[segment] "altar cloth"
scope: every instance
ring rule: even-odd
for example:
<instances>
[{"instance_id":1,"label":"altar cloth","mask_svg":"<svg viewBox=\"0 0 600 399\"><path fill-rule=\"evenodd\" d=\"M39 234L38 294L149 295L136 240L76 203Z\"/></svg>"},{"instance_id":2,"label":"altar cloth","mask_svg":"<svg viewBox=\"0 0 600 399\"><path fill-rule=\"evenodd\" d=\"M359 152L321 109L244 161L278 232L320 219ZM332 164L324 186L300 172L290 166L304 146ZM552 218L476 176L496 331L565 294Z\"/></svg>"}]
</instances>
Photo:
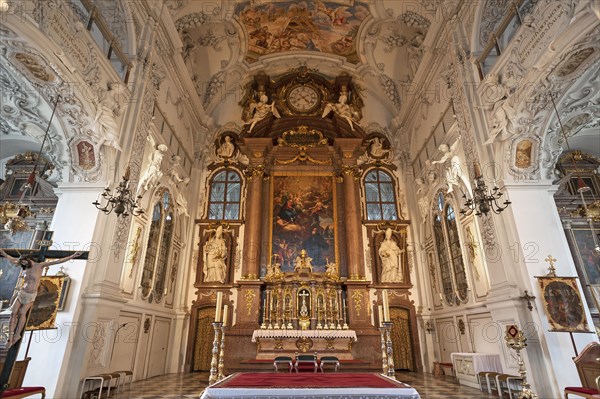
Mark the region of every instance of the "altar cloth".
<instances>
[{"instance_id":1,"label":"altar cloth","mask_svg":"<svg viewBox=\"0 0 600 399\"><path fill-rule=\"evenodd\" d=\"M254 331L251 340L253 342L257 342L257 339L266 338L322 338L326 339L339 338L348 338L355 342L357 341L356 331L352 330L290 330L260 329Z\"/></svg>"},{"instance_id":2,"label":"altar cloth","mask_svg":"<svg viewBox=\"0 0 600 399\"><path fill-rule=\"evenodd\" d=\"M292 398L304 398L309 399L316 398L339 399L343 398L354 399L392 399L419 399L420 397L417 391L408 385L376 373L342 373L320 374L258 373L236 373L207 388L199 398L206 399L271 398L275 399Z\"/></svg>"}]
</instances>

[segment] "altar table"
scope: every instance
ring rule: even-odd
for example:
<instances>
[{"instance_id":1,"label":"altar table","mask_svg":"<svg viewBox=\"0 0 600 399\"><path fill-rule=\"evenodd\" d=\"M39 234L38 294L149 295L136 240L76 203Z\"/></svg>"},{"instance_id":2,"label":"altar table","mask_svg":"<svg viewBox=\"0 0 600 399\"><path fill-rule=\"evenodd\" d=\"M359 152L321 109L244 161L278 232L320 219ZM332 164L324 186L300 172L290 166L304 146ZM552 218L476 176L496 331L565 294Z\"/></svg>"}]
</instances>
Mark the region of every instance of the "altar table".
<instances>
[{"instance_id":1,"label":"altar table","mask_svg":"<svg viewBox=\"0 0 600 399\"><path fill-rule=\"evenodd\" d=\"M358 341L354 330L291 330L269 329L261 329L253 331L252 342L257 342L257 338L315 338L319 339L346 338L350 339L354 342Z\"/></svg>"}]
</instances>

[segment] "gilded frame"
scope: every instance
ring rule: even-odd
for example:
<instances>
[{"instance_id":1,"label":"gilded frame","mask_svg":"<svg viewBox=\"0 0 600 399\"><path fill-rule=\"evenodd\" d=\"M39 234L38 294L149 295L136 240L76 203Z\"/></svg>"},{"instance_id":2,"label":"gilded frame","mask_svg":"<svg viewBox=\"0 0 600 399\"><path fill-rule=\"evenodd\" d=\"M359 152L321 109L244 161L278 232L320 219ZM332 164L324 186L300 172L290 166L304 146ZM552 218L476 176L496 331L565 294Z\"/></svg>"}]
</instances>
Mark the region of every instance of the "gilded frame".
<instances>
[{"instance_id":1,"label":"gilded frame","mask_svg":"<svg viewBox=\"0 0 600 399\"><path fill-rule=\"evenodd\" d=\"M315 257L312 264L314 272L322 273L326 272L326 261L338 263L339 259L338 240L337 195L335 177L332 172L275 172L271 177L271 181L269 229L269 263L273 261L273 257L278 251L278 260L281 264L281 271L286 272L294 272L294 261L302 248L302 240L306 241L313 232L314 223L310 224L300 222L292 223L282 226L280 214L283 206L283 194L280 186L291 186L288 193L289 197L293 196L300 197L300 188L304 188L306 196L316 194L321 195L322 209L313 210L311 216L318 215L322 211L331 213L331 221L327 222L325 227L319 220L316 235L321 234L326 241L332 241L332 245L328 243L328 247L324 250L325 254ZM317 192L313 188L323 185L326 181L331 186L330 190ZM298 221L306 216L309 210L303 209L298 216ZM287 243L287 256L281 256L281 251ZM326 227L331 227L331 237L326 231ZM307 205L310 201L304 201L301 205ZM283 232L282 228L289 228L288 232ZM314 203L312 208L318 207L318 203ZM328 258L331 253L335 259ZM292 241L283 241L291 237ZM294 233L292 229L298 229ZM275 201L276 195L279 200ZM310 231L307 227L311 227Z\"/></svg>"},{"instance_id":2,"label":"gilded frame","mask_svg":"<svg viewBox=\"0 0 600 399\"><path fill-rule=\"evenodd\" d=\"M589 332L587 319L580 292L577 285L577 277L537 277L541 293L541 300L550 325L550 332Z\"/></svg>"}]
</instances>

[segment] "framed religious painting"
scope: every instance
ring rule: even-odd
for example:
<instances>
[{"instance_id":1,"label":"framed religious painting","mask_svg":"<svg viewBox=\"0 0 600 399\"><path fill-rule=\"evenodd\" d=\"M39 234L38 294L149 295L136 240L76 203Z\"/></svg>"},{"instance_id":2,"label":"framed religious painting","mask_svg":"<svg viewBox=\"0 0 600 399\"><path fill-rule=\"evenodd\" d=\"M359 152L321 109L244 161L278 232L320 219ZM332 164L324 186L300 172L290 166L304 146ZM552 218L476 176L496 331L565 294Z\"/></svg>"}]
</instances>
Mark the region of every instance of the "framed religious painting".
<instances>
[{"instance_id":1,"label":"framed religious painting","mask_svg":"<svg viewBox=\"0 0 600 399\"><path fill-rule=\"evenodd\" d=\"M337 263L338 255L336 236L336 198L334 177L330 174L290 174L281 175L276 174L272 177L271 214L271 261L279 264L282 272L293 272L302 256L310 263L313 272L321 273L327 271L327 265L331 263Z\"/></svg>"},{"instance_id":2,"label":"framed religious painting","mask_svg":"<svg viewBox=\"0 0 600 399\"><path fill-rule=\"evenodd\" d=\"M38 330L55 328L56 315L60 305L65 276L42 276L38 287L38 291L27 324L27 330Z\"/></svg>"},{"instance_id":3,"label":"framed religious painting","mask_svg":"<svg viewBox=\"0 0 600 399\"><path fill-rule=\"evenodd\" d=\"M559 332L589 332L587 320L580 292L577 285L577 277L565 277L547 276L545 277L536 277L541 291L541 298L550 326L550 331Z\"/></svg>"}]
</instances>

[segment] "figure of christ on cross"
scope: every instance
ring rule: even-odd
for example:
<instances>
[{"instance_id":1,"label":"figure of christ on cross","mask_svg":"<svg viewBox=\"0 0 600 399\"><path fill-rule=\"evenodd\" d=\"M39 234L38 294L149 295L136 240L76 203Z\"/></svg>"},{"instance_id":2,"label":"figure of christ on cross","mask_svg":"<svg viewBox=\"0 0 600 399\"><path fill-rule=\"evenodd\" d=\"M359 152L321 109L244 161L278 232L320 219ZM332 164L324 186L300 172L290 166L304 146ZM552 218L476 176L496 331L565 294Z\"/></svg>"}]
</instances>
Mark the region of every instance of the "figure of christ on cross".
<instances>
[{"instance_id":1,"label":"figure of christ on cross","mask_svg":"<svg viewBox=\"0 0 600 399\"><path fill-rule=\"evenodd\" d=\"M33 305L44 268L54 265L62 263L74 258L80 257L85 252L81 251L76 252L71 255L53 261L43 262L34 262L35 256L31 254L22 255L17 258L10 256L0 247L0 254L8 260L13 265L22 267L23 285L17 291L9 308L11 315L9 323L9 335L7 345L7 349L20 340L27 321L27 314ZM44 258L44 254L38 257Z\"/></svg>"}]
</instances>

